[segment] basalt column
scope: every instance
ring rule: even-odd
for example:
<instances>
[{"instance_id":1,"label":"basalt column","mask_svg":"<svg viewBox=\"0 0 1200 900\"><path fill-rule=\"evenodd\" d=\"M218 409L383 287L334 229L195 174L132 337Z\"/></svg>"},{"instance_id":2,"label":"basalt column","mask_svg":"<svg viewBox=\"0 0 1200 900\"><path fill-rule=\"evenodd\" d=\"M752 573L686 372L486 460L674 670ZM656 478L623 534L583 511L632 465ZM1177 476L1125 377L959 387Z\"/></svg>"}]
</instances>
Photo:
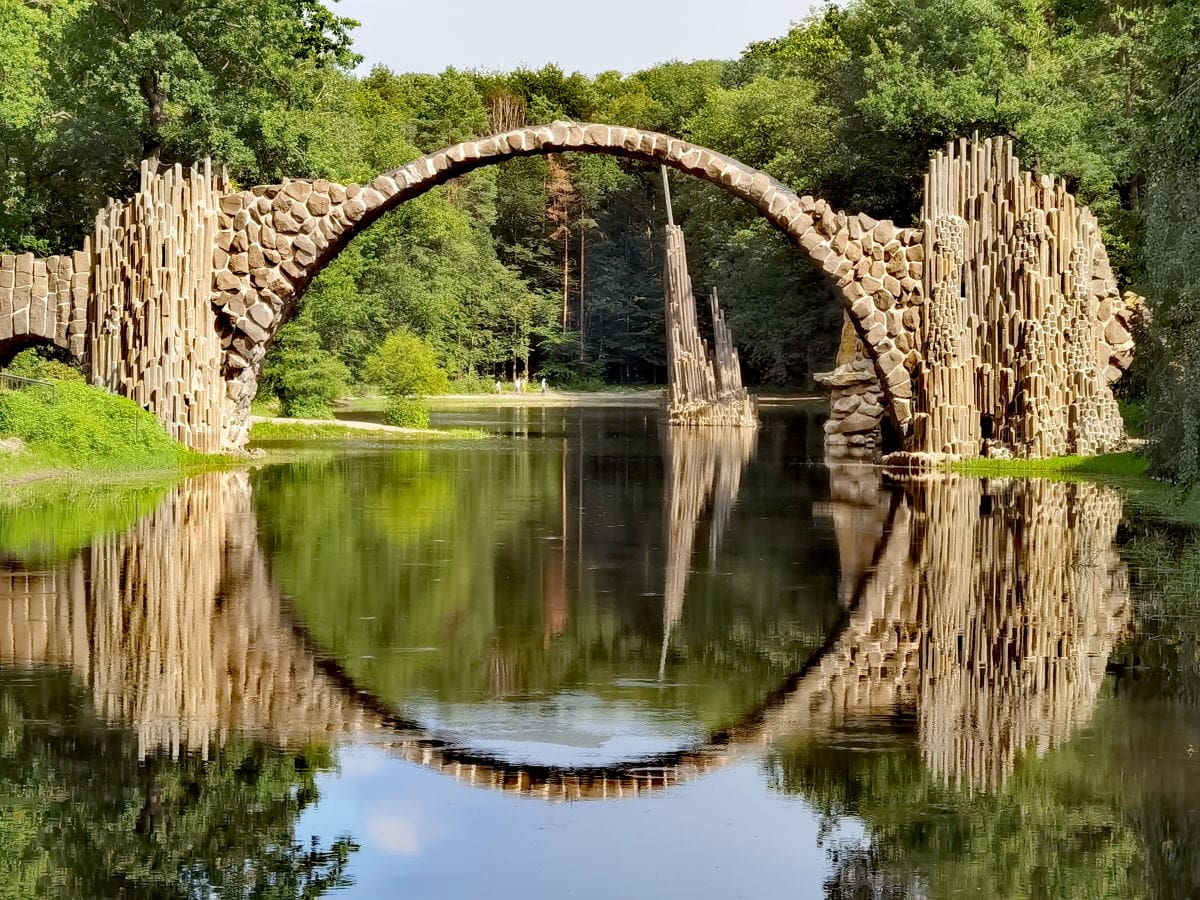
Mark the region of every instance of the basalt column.
<instances>
[{"instance_id":1,"label":"basalt column","mask_svg":"<svg viewBox=\"0 0 1200 900\"><path fill-rule=\"evenodd\" d=\"M925 306L919 338L921 359L914 371L915 402L912 450L925 453L1043 457L1072 453L1092 454L1116 449L1126 435L1110 386L1129 364L1132 347L1125 304L1119 295L1094 214L1075 200L1062 180L1022 171L1009 141L998 138L986 141L959 141L934 157L924 182L923 210Z\"/></svg>"},{"instance_id":2,"label":"basalt column","mask_svg":"<svg viewBox=\"0 0 1200 900\"><path fill-rule=\"evenodd\" d=\"M178 165L159 174L143 163L140 191L126 202L111 201L96 219L93 264L93 295L89 318L88 364L92 383L125 396L156 414L169 433L194 451L217 452L237 444L224 433L231 419L227 414L227 383L222 371L223 349L212 304L214 262L220 226L218 205L225 188L207 164L185 171Z\"/></svg>"},{"instance_id":3,"label":"basalt column","mask_svg":"<svg viewBox=\"0 0 1200 900\"><path fill-rule=\"evenodd\" d=\"M667 193L668 219L664 273L667 360L668 372L668 420L671 425L757 427L758 419L754 401L742 384L739 359L715 291L710 298L715 350L712 354L698 327L697 306L687 265L686 250L682 229L674 224ZM665 168L663 172L664 188L668 185Z\"/></svg>"}]
</instances>

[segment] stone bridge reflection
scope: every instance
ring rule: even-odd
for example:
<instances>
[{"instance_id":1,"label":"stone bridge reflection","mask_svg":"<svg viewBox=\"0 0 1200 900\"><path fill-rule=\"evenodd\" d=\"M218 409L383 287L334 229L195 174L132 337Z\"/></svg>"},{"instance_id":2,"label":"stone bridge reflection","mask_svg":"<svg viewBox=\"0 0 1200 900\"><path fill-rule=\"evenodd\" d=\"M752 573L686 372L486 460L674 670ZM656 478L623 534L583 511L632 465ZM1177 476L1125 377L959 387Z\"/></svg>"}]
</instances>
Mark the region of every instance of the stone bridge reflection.
<instances>
[{"instance_id":1,"label":"stone bridge reflection","mask_svg":"<svg viewBox=\"0 0 1200 900\"><path fill-rule=\"evenodd\" d=\"M66 666L89 689L104 720L137 731L140 754L206 752L240 731L289 745L363 732L398 756L478 785L544 797L570 799L634 796L677 784L790 736L836 728L857 716L914 715L925 763L940 777L967 790L997 789L1024 751L1045 752L1091 719L1110 652L1132 626L1127 576L1113 543L1121 512L1120 495L1104 486L1037 481L989 482L944 476L909 483L901 490L883 487L878 470L864 467L833 468L828 508L842 557L843 619L823 646L755 709L693 748L601 766L559 767L515 762L465 746L401 717L355 683L314 645L275 582L258 540L248 474L213 472L177 485L155 510L123 534L101 539L64 564L44 571L5 571L0 578L0 666ZM719 540L753 444L730 443L703 453L677 444L667 448L669 549L664 602L664 647L683 609L688 563L702 514L708 509L710 541Z\"/></svg>"}]
</instances>

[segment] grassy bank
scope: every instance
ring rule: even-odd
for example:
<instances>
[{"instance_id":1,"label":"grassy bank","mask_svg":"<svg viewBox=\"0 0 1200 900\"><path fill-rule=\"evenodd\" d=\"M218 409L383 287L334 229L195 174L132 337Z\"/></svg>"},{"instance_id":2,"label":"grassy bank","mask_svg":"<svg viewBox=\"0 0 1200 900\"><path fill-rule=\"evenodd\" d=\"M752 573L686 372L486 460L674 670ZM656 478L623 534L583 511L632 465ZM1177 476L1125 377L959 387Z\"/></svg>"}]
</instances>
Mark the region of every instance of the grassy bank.
<instances>
[{"instance_id":1,"label":"grassy bank","mask_svg":"<svg viewBox=\"0 0 1200 900\"><path fill-rule=\"evenodd\" d=\"M1146 478L1146 459L1135 453L1127 452L1090 457L1078 456L1057 457L1046 459L999 459L977 458L959 460L950 464L950 469L956 473L977 477L1071 477Z\"/></svg>"},{"instance_id":2,"label":"grassy bank","mask_svg":"<svg viewBox=\"0 0 1200 900\"><path fill-rule=\"evenodd\" d=\"M52 478L60 482L84 483L170 475L232 465L228 458L196 454L168 436L156 418L129 400L76 381L61 381L45 384L35 384L18 391L0 391L0 438L4 443L4 451L0 453L0 482L8 486Z\"/></svg>"},{"instance_id":3,"label":"grassy bank","mask_svg":"<svg viewBox=\"0 0 1200 900\"><path fill-rule=\"evenodd\" d=\"M272 419L254 422L250 434L251 441L257 444L281 442L324 440L333 441L364 441L394 443L410 443L481 440L490 436L482 430L461 428L443 430L399 428L362 422L329 422L310 420L294 420Z\"/></svg>"},{"instance_id":4,"label":"grassy bank","mask_svg":"<svg viewBox=\"0 0 1200 900\"><path fill-rule=\"evenodd\" d=\"M499 394L487 393L430 395L421 398L432 411L470 407L578 407L601 406L655 407L661 404L664 395L662 388L617 388L603 391L580 391L552 390L544 394L535 389L521 395L509 391ZM384 396L361 396L338 401L337 408L338 412L361 413L383 413L389 401Z\"/></svg>"},{"instance_id":5,"label":"grassy bank","mask_svg":"<svg viewBox=\"0 0 1200 900\"><path fill-rule=\"evenodd\" d=\"M948 464L949 470L961 475L982 478L1045 478L1070 481L1099 481L1121 488L1127 499L1128 508L1135 517L1169 522L1190 527L1200 527L1200 487L1182 488L1149 477L1147 460L1138 453L1127 452L1089 457L1073 456L1034 460L1020 460L965 459Z\"/></svg>"}]
</instances>

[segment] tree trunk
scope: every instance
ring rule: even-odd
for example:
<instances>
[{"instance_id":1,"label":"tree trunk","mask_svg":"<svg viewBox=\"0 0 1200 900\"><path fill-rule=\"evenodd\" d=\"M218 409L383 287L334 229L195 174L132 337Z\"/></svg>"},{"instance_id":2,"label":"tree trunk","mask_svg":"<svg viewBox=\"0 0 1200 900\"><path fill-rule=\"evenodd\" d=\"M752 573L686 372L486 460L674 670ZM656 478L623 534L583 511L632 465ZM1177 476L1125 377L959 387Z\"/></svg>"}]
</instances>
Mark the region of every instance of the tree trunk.
<instances>
[{"instance_id":1,"label":"tree trunk","mask_svg":"<svg viewBox=\"0 0 1200 900\"><path fill-rule=\"evenodd\" d=\"M570 291L569 280L569 253L570 239L569 230L566 230L564 225L563 248L563 285L562 328L565 334L568 326L568 316Z\"/></svg>"},{"instance_id":2,"label":"tree trunk","mask_svg":"<svg viewBox=\"0 0 1200 900\"><path fill-rule=\"evenodd\" d=\"M585 268L586 264L585 245L585 237L586 231L581 223L580 229L579 258L579 306L580 362L584 362L585 356Z\"/></svg>"},{"instance_id":3,"label":"tree trunk","mask_svg":"<svg viewBox=\"0 0 1200 900\"><path fill-rule=\"evenodd\" d=\"M152 72L142 75L139 81L139 88L148 110L148 129L143 140L143 158L152 160L156 165L152 168L156 170L162 150L162 133L167 121L165 106L165 94L161 87L161 82L157 73Z\"/></svg>"}]
</instances>

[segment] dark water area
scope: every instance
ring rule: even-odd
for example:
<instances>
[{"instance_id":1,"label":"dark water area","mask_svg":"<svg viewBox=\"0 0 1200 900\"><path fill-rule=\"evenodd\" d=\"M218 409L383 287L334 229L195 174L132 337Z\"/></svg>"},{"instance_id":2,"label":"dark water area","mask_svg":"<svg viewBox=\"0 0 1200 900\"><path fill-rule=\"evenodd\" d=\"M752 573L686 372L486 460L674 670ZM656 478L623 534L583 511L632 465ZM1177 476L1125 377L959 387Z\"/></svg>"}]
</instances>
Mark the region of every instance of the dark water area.
<instances>
[{"instance_id":1,"label":"dark water area","mask_svg":"<svg viewBox=\"0 0 1200 900\"><path fill-rule=\"evenodd\" d=\"M488 429L496 440L395 448L356 443L291 446L284 462L32 509L0 508L0 897L871 897L1188 897L1200 895L1200 678L1189 624L1142 602L1148 586L1119 546L1131 531L1120 493L1105 485L938 477L899 486L869 466L823 464L818 406L767 408L760 432L665 432L652 409L493 409L439 413L434 423Z\"/></svg>"}]
</instances>

